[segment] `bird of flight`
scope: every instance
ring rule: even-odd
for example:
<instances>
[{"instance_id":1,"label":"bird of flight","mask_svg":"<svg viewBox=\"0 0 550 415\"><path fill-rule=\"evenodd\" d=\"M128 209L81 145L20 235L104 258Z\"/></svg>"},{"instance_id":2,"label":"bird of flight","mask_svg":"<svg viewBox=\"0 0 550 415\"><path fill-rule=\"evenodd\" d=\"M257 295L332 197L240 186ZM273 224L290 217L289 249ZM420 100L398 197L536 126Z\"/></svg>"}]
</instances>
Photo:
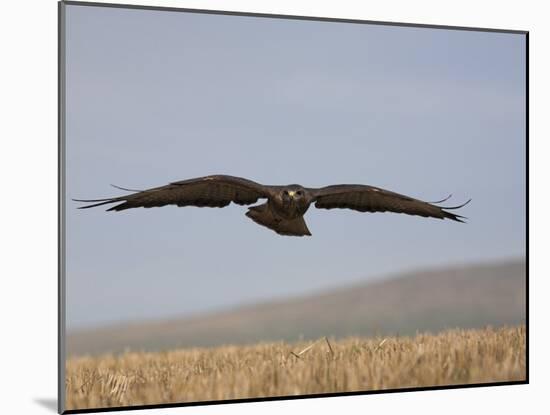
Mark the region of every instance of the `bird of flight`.
<instances>
[{"instance_id":1,"label":"bird of flight","mask_svg":"<svg viewBox=\"0 0 550 415\"><path fill-rule=\"evenodd\" d=\"M334 185L318 188L306 188L296 184L283 186L277 185L263 185L247 179L226 175L209 176L174 182L164 186L138 191L117 187L122 190L135 192L128 195L112 198L89 200L73 199L79 202L85 202L94 204L79 207L82 209L115 203L108 211L118 211L141 207L148 208L168 205L206 207L226 207L232 202L242 206L256 203L260 199L268 199L265 203L248 208L246 215L255 222L272 230L281 235L300 236L311 235L303 217L312 203L318 208L323 209L343 208L364 212L391 212L463 222L464 217L447 211L461 208L471 201L458 206L444 207L435 204L446 201L449 197L437 202L426 202L376 187L365 185L346 184Z\"/></svg>"}]
</instances>

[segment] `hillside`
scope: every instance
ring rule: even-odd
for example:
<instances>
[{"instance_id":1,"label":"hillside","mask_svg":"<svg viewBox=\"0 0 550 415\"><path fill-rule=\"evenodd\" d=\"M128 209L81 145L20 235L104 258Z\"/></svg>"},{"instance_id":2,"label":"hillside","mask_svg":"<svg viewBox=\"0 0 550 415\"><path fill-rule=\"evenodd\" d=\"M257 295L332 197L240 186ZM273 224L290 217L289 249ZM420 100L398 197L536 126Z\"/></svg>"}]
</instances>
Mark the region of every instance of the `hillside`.
<instances>
[{"instance_id":1,"label":"hillside","mask_svg":"<svg viewBox=\"0 0 550 415\"><path fill-rule=\"evenodd\" d=\"M526 274L524 261L517 261L420 271L373 282L361 284L310 296L249 306L203 316L118 325L98 329L69 333L67 340L67 356L131 350L156 350L196 346L214 346L224 344L240 344L279 340L292 341L330 336L336 338L348 336L406 335L428 331L435 332L450 328L476 328L486 326L518 325L525 322Z\"/></svg>"}]
</instances>

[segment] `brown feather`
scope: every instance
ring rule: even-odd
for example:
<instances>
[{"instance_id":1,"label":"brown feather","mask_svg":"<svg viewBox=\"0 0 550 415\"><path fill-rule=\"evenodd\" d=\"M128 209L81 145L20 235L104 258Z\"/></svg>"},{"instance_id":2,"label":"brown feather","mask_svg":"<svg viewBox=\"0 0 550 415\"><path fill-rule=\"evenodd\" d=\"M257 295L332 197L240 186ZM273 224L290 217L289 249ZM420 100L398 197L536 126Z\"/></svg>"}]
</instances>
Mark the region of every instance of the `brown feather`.
<instances>
[{"instance_id":1,"label":"brown feather","mask_svg":"<svg viewBox=\"0 0 550 415\"><path fill-rule=\"evenodd\" d=\"M335 185L326 187L319 189L310 189L314 197L315 207L323 209L345 208L363 212L391 212L398 213L443 219L450 219L456 221L463 222L464 217L446 211L442 208L436 205L376 187L363 185Z\"/></svg>"},{"instance_id":2,"label":"brown feather","mask_svg":"<svg viewBox=\"0 0 550 415\"><path fill-rule=\"evenodd\" d=\"M255 222L272 230L281 235L294 236L312 236L304 220L303 216L288 220L280 217L270 209L268 202L261 205L250 207L246 214L246 216L250 218Z\"/></svg>"},{"instance_id":3,"label":"brown feather","mask_svg":"<svg viewBox=\"0 0 550 415\"><path fill-rule=\"evenodd\" d=\"M216 175L171 183L165 186L150 189L115 198L94 200L77 200L85 202L101 202L81 207L88 208L118 202L123 202L112 207L107 211L120 211L128 209L142 207L147 208L164 206L168 205L208 207L224 207L233 202L240 205L256 203L259 198L268 197L267 188L259 184L249 180L232 176Z\"/></svg>"}]
</instances>

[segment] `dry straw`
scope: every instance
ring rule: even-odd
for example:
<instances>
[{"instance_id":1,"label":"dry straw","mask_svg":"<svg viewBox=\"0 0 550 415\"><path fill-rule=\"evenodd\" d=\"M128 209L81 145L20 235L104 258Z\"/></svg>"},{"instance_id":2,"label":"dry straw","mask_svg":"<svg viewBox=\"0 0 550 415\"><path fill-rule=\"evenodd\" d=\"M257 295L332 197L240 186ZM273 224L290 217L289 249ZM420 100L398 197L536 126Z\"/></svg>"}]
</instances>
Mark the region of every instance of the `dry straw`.
<instances>
[{"instance_id":1,"label":"dry straw","mask_svg":"<svg viewBox=\"0 0 550 415\"><path fill-rule=\"evenodd\" d=\"M256 345L185 349L154 353L127 352L120 355L105 355L97 357L81 357L68 360L66 381L67 409L184 402L372 390L442 385L524 380L526 375L525 326L511 328L472 330L452 330L435 335L421 334L411 338L351 338L329 341L326 336L311 343L261 343ZM323 340L327 346L321 348Z\"/></svg>"}]
</instances>

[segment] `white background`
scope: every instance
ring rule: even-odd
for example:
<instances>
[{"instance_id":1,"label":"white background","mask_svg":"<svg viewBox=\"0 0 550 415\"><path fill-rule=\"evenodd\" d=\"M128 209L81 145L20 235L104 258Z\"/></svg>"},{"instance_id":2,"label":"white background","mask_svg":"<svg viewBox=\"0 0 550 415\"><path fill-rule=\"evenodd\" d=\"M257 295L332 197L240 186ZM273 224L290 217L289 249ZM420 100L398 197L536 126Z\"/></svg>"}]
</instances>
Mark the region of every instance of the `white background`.
<instances>
[{"instance_id":1,"label":"white background","mask_svg":"<svg viewBox=\"0 0 550 415\"><path fill-rule=\"evenodd\" d=\"M2 413L52 413L57 390L57 7L54 0L4 1L0 15L0 39L3 62L0 66L0 124L2 145L0 155L1 197L0 201L1 269L2 366L0 372ZM547 167L543 161L549 138L546 101L550 69L548 60L549 38L548 14L543 11L544 2L526 1L390 1L373 3L361 1L267 0L181 1L142 1L133 3L209 9L364 19L370 20L529 30L530 36L530 215L530 252L530 385L286 401L143 411L139 413L220 414L280 413L281 409L291 413L320 412L372 413L419 412L430 414L498 413L515 414L524 410L540 413L536 406L547 407L546 387L550 383L547 323L548 303L545 298L549 291L548 268L544 260L547 223L542 206L548 200L543 185Z\"/></svg>"}]
</instances>

